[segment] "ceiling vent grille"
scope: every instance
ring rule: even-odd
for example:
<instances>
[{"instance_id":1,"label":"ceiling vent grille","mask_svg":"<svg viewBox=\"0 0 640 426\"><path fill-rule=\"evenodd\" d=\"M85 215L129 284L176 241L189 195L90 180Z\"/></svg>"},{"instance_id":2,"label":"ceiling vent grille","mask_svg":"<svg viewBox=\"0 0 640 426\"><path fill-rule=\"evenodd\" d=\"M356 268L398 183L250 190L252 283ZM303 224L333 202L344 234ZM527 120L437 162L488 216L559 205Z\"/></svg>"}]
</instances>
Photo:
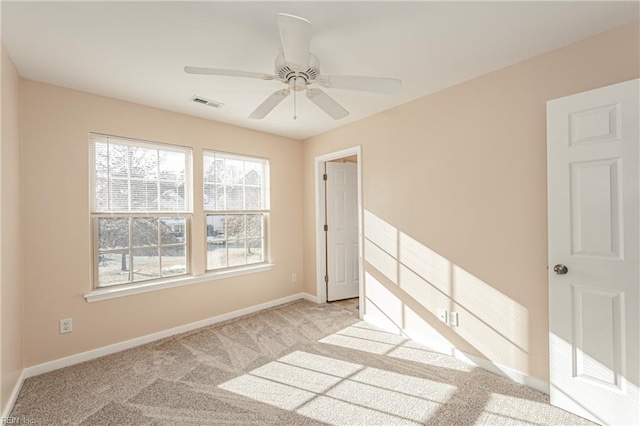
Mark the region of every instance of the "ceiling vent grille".
<instances>
[{"instance_id":1,"label":"ceiling vent grille","mask_svg":"<svg viewBox=\"0 0 640 426\"><path fill-rule=\"evenodd\" d=\"M213 101L199 96L194 95L191 99L192 102L216 108L221 108L224 104L220 102Z\"/></svg>"}]
</instances>

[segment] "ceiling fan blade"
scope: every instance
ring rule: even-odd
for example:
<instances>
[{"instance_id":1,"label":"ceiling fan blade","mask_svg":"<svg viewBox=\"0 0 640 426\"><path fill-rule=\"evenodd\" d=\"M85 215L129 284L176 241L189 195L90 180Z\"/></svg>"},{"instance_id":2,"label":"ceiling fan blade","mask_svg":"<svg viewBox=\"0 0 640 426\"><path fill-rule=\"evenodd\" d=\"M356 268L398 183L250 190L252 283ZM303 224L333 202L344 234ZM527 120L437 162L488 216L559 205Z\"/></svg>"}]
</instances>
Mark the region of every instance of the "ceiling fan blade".
<instances>
[{"instance_id":1,"label":"ceiling fan blade","mask_svg":"<svg viewBox=\"0 0 640 426\"><path fill-rule=\"evenodd\" d=\"M290 89L283 89L275 92L271 95L250 114L249 117L251 119L262 119L267 115L281 102L290 94Z\"/></svg>"},{"instance_id":2,"label":"ceiling fan blade","mask_svg":"<svg viewBox=\"0 0 640 426\"><path fill-rule=\"evenodd\" d=\"M238 77L253 78L267 80L271 80L276 79L274 75L252 72L235 70L221 69L209 68L193 67L185 66L184 71L189 74L204 75L210 75L229 76Z\"/></svg>"},{"instance_id":3,"label":"ceiling fan blade","mask_svg":"<svg viewBox=\"0 0 640 426\"><path fill-rule=\"evenodd\" d=\"M317 78L316 82L323 87L328 88L332 88L354 90L375 92L388 93L394 93L400 91L402 87L402 81L394 78L355 76L321 76Z\"/></svg>"},{"instance_id":4,"label":"ceiling fan blade","mask_svg":"<svg viewBox=\"0 0 640 426\"><path fill-rule=\"evenodd\" d=\"M340 119L345 117L349 115L349 112L345 109L327 94L323 91L319 89L307 89L306 96L315 104L326 113L330 116L335 119Z\"/></svg>"},{"instance_id":5,"label":"ceiling fan blade","mask_svg":"<svg viewBox=\"0 0 640 426\"><path fill-rule=\"evenodd\" d=\"M291 65L299 71L303 71L308 68L309 60L309 50L311 34L311 24L308 20L292 15L282 13L277 15L277 22L280 34L285 60L287 64Z\"/></svg>"}]
</instances>

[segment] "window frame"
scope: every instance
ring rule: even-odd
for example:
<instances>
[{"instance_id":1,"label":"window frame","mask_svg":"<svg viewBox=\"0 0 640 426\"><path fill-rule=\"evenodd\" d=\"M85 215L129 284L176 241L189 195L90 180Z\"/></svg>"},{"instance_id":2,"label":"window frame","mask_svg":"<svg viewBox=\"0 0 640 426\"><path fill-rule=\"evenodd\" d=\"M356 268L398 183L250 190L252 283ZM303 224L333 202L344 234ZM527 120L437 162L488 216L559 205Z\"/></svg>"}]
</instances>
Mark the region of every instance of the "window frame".
<instances>
[{"instance_id":1,"label":"window frame","mask_svg":"<svg viewBox=\"0 0 640 426\"><path fill-rule=\"evenodd\" d=\"M192 264L193 260L192 241L193 202L194 196L193 163L193 147L149 141L98 133L89 132L89 174L90 210L91 260L91 287L93 292L134 289L148 286L158 283L184 279L192 276ZM164 148L168 151L181 152L185 154L185 166L184 189L185 198L184 211L178 210L160 210L161 194L158 192L158 210L144 211L137 210L129 211L109 211L109 204L106 210L102 211L98 209L96 197L97 184L95 145L98 139L104 139L108 143L111 138L126 145L160 150ZM129 238L128 247L120 249L108 249L113 252L129 250L129 279L125 282L108 285L100 285L100 274L99 222L100 218L127 218L129 222ZM146 247L158 249L158 271L161 276L149 279L135 280L133 272L133 253L136 248L133 244L133 237L131 220L137 217L152 217L158 220L158 240L156 245ZM185 219L184 244L170 244L166 246L184 246L185 254L185 273L162 276L162 247L160 225L161 219L173 217ZM158 174L158 184L163 180ZM129 175L127 181L133 181Z\"/></svg>"},{"instance_id":2,"label":"window frame","mask_svg":"<svg viewBox=\"0 0 640 426\"><path fill-rule=\"evenodd\" d=\"M212 274L220 274L228 272L267 265L271 264L270 245L270 188L270 162L269 158L214 150L203 149L202 158L203 172L202 176L203 192L203 213L204 245L205 273ZM235 160L259 162L263 164L263 172L261 190L264 203L263 209L240 210L236 209L231 210L218 210L207 209L207 205L204 201L204 195L206 184L212 183L206 181L205 158L219 155L223 158L230 158ZM227 266L218 268L209 268L208 248L209 244L207 232L208 220L209 216L220 215L261 215L263 219L262 236L262 248L263 252L262 261L251 263L246 263L246 252L245 253L245 264L228 266L229 260L228 249L229 236L225 229L225 242L227 253ZM244 238L246 251L246 241L253 238L247 238L246 231L246 220L245 223L245 233Z\"/></svg>"}]
</instances>

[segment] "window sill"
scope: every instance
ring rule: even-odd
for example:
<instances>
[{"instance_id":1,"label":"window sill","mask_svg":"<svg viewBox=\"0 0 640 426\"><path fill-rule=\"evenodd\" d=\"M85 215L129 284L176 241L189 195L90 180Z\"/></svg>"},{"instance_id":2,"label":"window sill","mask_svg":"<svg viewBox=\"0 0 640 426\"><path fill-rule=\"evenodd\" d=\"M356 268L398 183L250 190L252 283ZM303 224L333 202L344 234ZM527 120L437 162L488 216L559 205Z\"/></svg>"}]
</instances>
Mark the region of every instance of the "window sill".
<instances>
[{"instance_id":1,"label":"window sill","mask_svg":"<svg viewBox=\"0 0 640 426\"><path fill-rule=\"evenodd\" d=\"M199 276L185 276L147 283L143 283L112 288L101 289L92 291L84 296L88 303L94 302L138 294L170 288L206 282L236 276L268 271L272 269L273 264L259 264L259 265L243 267L235 269L213 272L208 272Z\"/></svg>"}]
</instances>

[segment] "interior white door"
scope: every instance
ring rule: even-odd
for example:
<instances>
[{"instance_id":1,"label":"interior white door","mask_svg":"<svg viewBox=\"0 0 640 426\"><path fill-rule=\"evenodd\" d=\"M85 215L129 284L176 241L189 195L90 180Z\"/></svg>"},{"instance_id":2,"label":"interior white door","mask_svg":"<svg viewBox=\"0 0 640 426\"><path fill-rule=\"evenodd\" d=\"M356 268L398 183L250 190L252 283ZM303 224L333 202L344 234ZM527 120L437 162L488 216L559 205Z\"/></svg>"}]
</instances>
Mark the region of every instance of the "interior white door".
<instances>
[{"instance_id":1,"label":"interior white door","mask_svg":"<svg viewBox=\"0 0 640 426\"><path fill-rule=\"evenodd\" d=\"M359 293L358 242L357 193L357 164L352 163L326 162L326 207L327 241L327 300L332 301L358 297Z\"/></svg>"},{"instance_id":2,"label":"interior white door","mask_svg":"<svg viewBox=\"0 0 640 426\"><path fill-rule=\"evenodd\" d=\"M640 424L639 375L640 264L639 207L640 186L639 169L639 109L640 79L622 83L550 101L547 106L550 334L550 395L552 404L601 424Z\"/></svg>"}]
</instances>

